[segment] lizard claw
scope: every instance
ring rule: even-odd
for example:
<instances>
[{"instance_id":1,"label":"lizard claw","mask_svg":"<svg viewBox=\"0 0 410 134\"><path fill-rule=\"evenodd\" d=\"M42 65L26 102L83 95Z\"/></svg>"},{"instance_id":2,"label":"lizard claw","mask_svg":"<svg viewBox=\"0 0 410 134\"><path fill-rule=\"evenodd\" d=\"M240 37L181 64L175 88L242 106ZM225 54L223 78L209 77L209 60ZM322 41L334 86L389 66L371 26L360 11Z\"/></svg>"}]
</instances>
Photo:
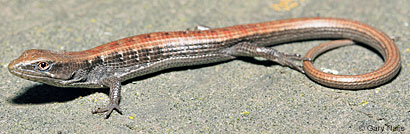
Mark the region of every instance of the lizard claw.
<instances>
[{"instance_id":1,"label":"lizard claw","mask_svg":"<svg viewBox=\"0 0 410 134\"><path fill-rule=\"evenodd\" d=\"M100 113L105 113L104 115L105 119L108 119L111 114L114 110L115 109L118 113L122 115L122 112L120 108L119 109L119 105L115 104L110 104L105 107L103 108L98 108L92 111L93 114Z\"/></svg>"},{"instance_id":2,"label":"lizard claw","mask_svg":"<svg viewBox=\"0 0 410 134\"><path fill-rule=\"evenodd\" d=\"M303 58L302 61L307 61L312 62L314 60L311 58Z\"/></svg>"}]
</instances>

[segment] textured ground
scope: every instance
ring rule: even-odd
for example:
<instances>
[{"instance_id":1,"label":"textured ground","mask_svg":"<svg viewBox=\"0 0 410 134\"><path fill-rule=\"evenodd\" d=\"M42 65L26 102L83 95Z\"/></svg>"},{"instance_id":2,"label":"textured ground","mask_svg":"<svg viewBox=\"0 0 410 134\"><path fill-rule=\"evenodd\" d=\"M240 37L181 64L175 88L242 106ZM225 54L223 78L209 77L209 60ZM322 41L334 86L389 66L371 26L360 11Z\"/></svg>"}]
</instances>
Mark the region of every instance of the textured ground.
<instances>
[{"instance_id":1,"label":"textured ground","mask_svg":"<svg viewBox=\"0 0 410 134\"><path fill-rule=\"evenodd\" d=\"M272 133L276 132L319 133L336 132L340 133L381 132L410 133L410 92L409 87L410 47L409 43L410 31L410 13L408 0L389 1L385 0L361 1L353 0L261 0L256 1L240 0L215 0L193 1L187 0L165 1L120 1L116 0L94 1L71 0L35 1L0 0L0 124L0 133L158 133ZM214 27L219 27L289 18L317 16L346 18L360 21L376 27L395 39L402 55L402 69L399 75L391 82L374 89L355 91L348 91L326 88L312 81L297 71L260 59L246 58L218 64L176 69L154 74L123 83L122 99L121 104L124 114L113 113L110 119L103 119L103 115L94 115L90 113L92 109L106 104L108 100L105 90L58 88L24 80L10 74L6 68L9 62L17 57L25 50L34 48L73 51L85 50L107 42L138 34L161 31L184 30L199 24ZM359 46L349 46L322 55L315 65L319 68L336 70L343 74L352 74L372 71L384 63L376 53ZM321 41L311 41L275 46L278 50L303 54Z\"/></svg>"}]
</instances>

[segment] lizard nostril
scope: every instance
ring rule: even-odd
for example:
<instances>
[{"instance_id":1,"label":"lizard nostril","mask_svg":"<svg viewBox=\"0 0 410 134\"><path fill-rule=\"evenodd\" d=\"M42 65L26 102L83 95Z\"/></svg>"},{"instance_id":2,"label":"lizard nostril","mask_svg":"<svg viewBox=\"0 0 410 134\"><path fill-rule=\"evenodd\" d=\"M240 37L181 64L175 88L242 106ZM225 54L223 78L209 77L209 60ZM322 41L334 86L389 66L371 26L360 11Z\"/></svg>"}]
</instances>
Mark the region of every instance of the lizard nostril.
<instances>
[{"instance_id":1,"label":"lizard nostril","mask_svg":"<svg viewBox=\"0 0 410 134\"><path fill-rule=\"evenodd\" d=\"M8 66L8 70L10 71L15 69L15 62L17 61L13 60Z\"/></svg>"}]
</instances>

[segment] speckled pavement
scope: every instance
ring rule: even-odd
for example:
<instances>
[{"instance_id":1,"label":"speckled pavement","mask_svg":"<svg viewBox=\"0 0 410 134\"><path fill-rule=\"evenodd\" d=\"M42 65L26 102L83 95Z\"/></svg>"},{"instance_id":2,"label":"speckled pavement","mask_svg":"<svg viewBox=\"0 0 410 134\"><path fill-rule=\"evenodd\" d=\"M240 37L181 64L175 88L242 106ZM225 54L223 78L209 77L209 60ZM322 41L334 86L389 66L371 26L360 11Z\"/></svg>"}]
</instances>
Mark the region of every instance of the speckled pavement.
<instances>
[{"instance_id":1,"label":"speckled pavement","mask_svg":"<svg viewBox=\"0 0 410 134\"><path fill-rule=\"evenodd\" d=\"M262 0L255 1L241 0L208 0L204 1L174 0L126 1L119 0L91 1L72 0L34 1L0 0L0 124L0 133L280 133L372 133L377 132L386 133L410 133L410 92L409 87L410 47L409 43L410 31L410 1L406 0L389 1L385 0L362 1L352 0ZM314 82L299 72L259 58L243 58L223 63L172 69L137 78L123 83L121 106L124 114L113 113L109 119L104 119L102 115L91 114L92 109L105 105L108 101L107 89L58 88L22 79L10 74L7 69L8 63L19 56L26 49L44 49L74 51L89 49L108 42L129 36L152 32L184 30L199 25L214 27L220 27L299 17L318 17L316 16L345 18L360 21L375 27L394 38L402 57L402 70L394 80L377 88L355 91L341 90L324 87ZM348 46L323 54L314 65L319 68L337 71L341 74L353 74L369 72L381 66L384 62L377 54L361 46ZM291 53L299 53L304 55L309 49L324 41L307 41L274 46L278 50Z\"/></svg>"}]
</instances>

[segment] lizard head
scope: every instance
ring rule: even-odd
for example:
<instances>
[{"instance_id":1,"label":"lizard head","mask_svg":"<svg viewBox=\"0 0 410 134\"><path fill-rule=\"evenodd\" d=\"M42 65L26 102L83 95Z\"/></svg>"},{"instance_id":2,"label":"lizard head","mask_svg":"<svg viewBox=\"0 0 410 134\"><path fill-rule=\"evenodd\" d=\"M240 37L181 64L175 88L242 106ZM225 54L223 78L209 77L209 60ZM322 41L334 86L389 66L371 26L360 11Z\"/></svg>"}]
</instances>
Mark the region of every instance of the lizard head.
<instances>
[{"instance_id":1,"label":"lizard head","mask_svg":"<svg viewBox=\"0 0 410 134\"><path fill-rule=\"evenodd\" d=\"M11 62L8 66L9 72L21 78L37 82L40 82L56 86L63 86L61 83L70 79L71 79L74 73L74 68L70 68L70 66L66 65L70 58L63 54L65 52L59 52L47 50L30 49L32 50L27 50L19 57Z\"/></svg>"}]
</instances>

